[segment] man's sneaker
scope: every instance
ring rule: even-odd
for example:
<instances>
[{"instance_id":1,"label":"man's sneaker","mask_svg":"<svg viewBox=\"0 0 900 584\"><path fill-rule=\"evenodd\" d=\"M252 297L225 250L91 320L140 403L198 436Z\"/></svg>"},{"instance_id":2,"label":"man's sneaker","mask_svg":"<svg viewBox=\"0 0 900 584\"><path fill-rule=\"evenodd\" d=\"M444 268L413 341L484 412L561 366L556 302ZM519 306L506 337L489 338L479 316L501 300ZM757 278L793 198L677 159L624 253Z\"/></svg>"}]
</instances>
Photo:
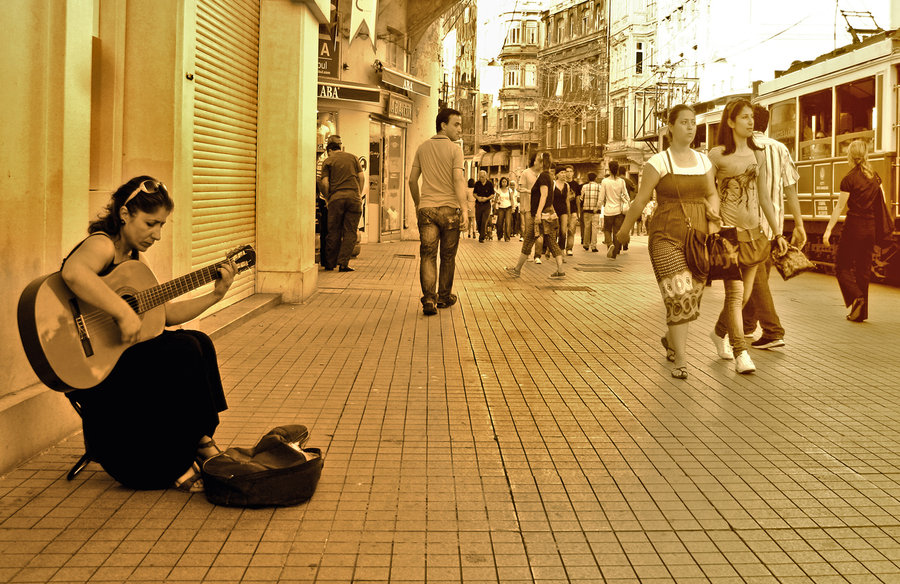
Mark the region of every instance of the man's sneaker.
<instances>
[{"instance_id":1,"label":"man's sneaker","mask_svg":"<svg viewBox=\"0 0 900 584\"><path fill-rule=\"evenodd\" d=\"M713 331L709 335L715 346L719 358L725 360L733 360L735 357L732 349L728 341L727 334L725 338L720 337Z\"/></svg>"},{"instance_id":2,"label":"man's sneaker","mask_svg":"<svg viewBox=\"0 0 900 584\"><path fill-rule=\"evenodd\" d=\"M598 252L600 251L596 248L592 248L591 251L592 252Z\"/></svg>"},{"instance_id":3,"label":"man's sneaker","mask_svg":"<svg viewBox=\"0 0 900 584\"><path fill-rule=\"evenodd\" d=\"M572 250L566 250L566 255L568 256L572 256L574 255Z\"/></svg>"},{"instance_id":4,"label":"man's sneaker","mask_svg":"<svg viewBox=\"0 0 900 584\"><path fill-rule=\"evenodd\" d=\"M531 256L528 256L527 259L528 262L533 262L534 260L535 259Z\"/></svg>"},{"instance_id":5,"label":"man's sneaker","mask_svg":"<svg viewBox=\"0 0 900 584\"><path fill-rule=\"evenodd\" d=\"M741 351L734 357L735 361L735 371L741 374L747 374L754 373L756 369L754 364L749 355L748 351Z\"/></svg>"},{"instance_id":6,"label":"man's sneaker","mask_svg":"<svg viewBox=\"0 0 900 584\"><path fill-rule=\"evenodd\" d=\"M435 300L426 300L423 304L423 315L435 315L437 312L437 308Z\"/></svg>"},{"instance_id":7,"label":"man's sneaker","mask_svg":"<svg viewBox=\"0 0 900 584\"><path fill-rule=\"evenodd\" d=\"M746 338L752 338L755 336L756 330L755 328L751 330L747 330L745 327L744 336Z\"/></svg>"},{"instance_id":8,"label":"man's sneaker","mask_svg":"<svg viewBox=\"0 0 900 584\"><path fill-rule=\"evenodd\" d=\"M444 300L438 300L437 304L437 308L441 309L450 307L457 302L457 297L455 294L451 294L448 298Z\"/></svg>"},{"instance_id":9,"label":"man's sneaker","mask_svg":"<svg viewBox=\"0 0 900 584\"><path fill-rule=\"evenodd\" d=\"M559 279L564 278L566 273L562 272L556 271L549 276L550 278Z\"/></svg>"},{"instance_id":10,"label":"man's sneaker","mask_svg":"<svg viewBox=\"0 0 900 584\"><path fill-rule=\"evenodd\" d=\"M517 278L521 275L519 271L514 268L510 267L506 267L505 270L510 276Z\"/></svg>"},{"instance_id":11,"label":"man's sneaker","mask_svg":"<svg viewBox=\"0 0 900 584\"><path fill-rule=\"evenodd\" d=\"M534 259L534 263L537 264L541 264L542 262L541 258L539 257L535 257Z\"/></svg>"},{"instance_id":12,"label":"man's sneaker","mask_svg":"<svg viewBox=\"0 0 900 584\"><path fill-rule=\"evenodd\" d=\"M784 340L780 338L771 338L763 336L761 338L751 343L751 346L758 349L769 349L781 347L785 346Z\"/></svg>"}]
</instances>

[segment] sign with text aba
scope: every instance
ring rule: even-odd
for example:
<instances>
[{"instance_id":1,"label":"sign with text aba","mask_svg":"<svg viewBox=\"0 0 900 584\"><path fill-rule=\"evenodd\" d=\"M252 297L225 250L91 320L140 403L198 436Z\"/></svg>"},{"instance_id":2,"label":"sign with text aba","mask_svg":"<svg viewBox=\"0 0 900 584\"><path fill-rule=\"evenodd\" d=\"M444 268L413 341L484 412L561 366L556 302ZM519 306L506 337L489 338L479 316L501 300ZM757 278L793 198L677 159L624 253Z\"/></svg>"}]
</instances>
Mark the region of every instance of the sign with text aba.
<instances>
[{"instance_id":1,"label":"sign with text aba","mask_svg":"<svg viewBox=\"0 0 900 584\"><path fill-rule=\"evenodd\" d=\"M320 99L327 99L360 102L374 104L379 104L381 100L381 95L379 89L374 87L352 84L345 82L330 82L323 80L318 83L317 88L317 97Z\"/></svg>"},{"instance_id":2,"label":"sign with text aba","mask_svg":"<svg viewBox=\"0 0 900 584\"><path fill-rule=\"evenodd\" d=\"M331 20L328 24L319 24L318 53L318 74L319 78L325 77L337 79L339 77L340 63L340 46L338 41L339 21L339 17L337 9L337 0L332 0L331 5Z\"/></svg>"}]
</instances>

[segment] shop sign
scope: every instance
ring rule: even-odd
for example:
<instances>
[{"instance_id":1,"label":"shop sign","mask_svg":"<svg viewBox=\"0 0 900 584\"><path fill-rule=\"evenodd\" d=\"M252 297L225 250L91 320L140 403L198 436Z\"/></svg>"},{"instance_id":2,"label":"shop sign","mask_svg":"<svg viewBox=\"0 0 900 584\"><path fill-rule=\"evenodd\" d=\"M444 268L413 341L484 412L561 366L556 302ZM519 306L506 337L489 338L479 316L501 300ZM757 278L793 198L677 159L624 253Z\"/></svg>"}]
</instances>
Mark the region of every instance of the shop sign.
<instances>
[{"instance_id":1,"label":"shop sign","mask_svg":"<svg viewBox=\"0 0 900 584\"><path fill-rule=\"evenodd\" d=\"M356 86L344 84L321 82L318 85L317 97L321 99L327 99L347 101L353 101L369 103L380 103L381 99L380 89L361 86Z\"/></svg>"},{"instance_id":2,"label":"shop sign","mask_svg":"<svg viewBox=\"0 0 900 584\"><path fill-rule=\"evenodd\" d=\"M394 95L388 94L387 111L388 118L406 122L412 122L413 109L413 105L412 101L404 99Z\"/></svg>"},{"instance_id":3,"label":"shop sign","mask_svg":"<svg viewBox=\"0 0 900 584\"><path fill-rule=\"evenodd\" d=\"M425 96L430 96L430 86L409 76L385 67L384 67L381 72L383 82L404 90L410 92Z\"/></svg>"},{"instance_id":4,"label":"shop sign","mask_svg":"<svg viewBox=\"0 0 900 584\"><path fill-rule=\"evenodd\" d=\"M340 51L340 45L338 41L338 32L339 28L338 15L336 0L332 0L331 5L331 19L330 23L319 25L318 49L318 74L319 78L327 77L337 79L339 75Z\"/></svg>"}]
</instances>

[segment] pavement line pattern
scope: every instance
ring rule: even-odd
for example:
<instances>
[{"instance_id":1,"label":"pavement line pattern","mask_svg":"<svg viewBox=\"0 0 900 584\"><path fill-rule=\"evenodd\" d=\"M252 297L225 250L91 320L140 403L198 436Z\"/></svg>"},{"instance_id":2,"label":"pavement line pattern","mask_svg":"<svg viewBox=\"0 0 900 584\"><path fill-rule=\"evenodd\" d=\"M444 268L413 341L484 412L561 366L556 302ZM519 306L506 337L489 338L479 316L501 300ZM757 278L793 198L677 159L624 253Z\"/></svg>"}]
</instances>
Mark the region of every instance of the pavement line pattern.
<instances>
[{"instance_id":1,"label":"pavement line pattern","mask_svg":"<svg viewBox=\"0 0 900 584\"><path fill-rule=\"evenodd\" d=\"M689 339L688 381L673 380L658 339L663 329L663 308L642 237L615 260L576 248L565 264L566 280L548 279L556 265L526 263L518 280L504 274L520 250L517 242L462 240L456 274L457 305L426 318L421 312L416 241L364 245L352 273L320 272L319 293L303 304L276 306L216 339L229 406L216 437L221 446L249 446L276 424L302 423L310 427L310 445L323 448L326 466L314 498L302 506L273 509L236 509L211 506L203 496L170 491L135 492L120 487L95 463L70 483L63 476L83 450L78 434L0 478L0 581L15 582L556 583L900 583L900 358L900 290L873 285L869 323L848 323L834 278L811 273L784 283L773 273L772 292L787 333L785 349L752 352L758 373L743 377L717 358L707 336L724 301L721 284L707 288Z\"/></svg>"}]
</instances>

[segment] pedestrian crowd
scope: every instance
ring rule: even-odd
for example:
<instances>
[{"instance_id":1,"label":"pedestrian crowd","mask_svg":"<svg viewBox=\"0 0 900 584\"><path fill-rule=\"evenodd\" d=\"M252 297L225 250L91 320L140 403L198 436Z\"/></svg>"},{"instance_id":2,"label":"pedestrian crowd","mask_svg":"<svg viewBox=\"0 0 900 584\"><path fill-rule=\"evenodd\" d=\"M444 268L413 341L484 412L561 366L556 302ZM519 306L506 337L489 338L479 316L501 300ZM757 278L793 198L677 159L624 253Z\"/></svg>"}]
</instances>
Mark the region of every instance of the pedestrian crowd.
<instances>
[{"instance_id":1,"label":"pedestrian crowd","mask_svg":"<svg viewBox=\"0 0 900 584\"><path fill-rule=\"evenodd\" d=\"M518 235L521 246L513 265L505 269L509 277L519 278L527 263L555 262L550 279L566 278L565 264L579 238L583 251L598 252L601 240L611 261L628 249L631 235L647 235L650 258L665 310L665 332L659 340L674 379L689 378L686 354L689 324L698 318L704 289L720 280L726 294L710 337L711 347L720 359L734 362L736 372L747 375L756 371L749 348L768 350L785 346L785 330L780 321L767 283L772 267L793 248L801 249L808 241L797 195L798 170L785 144L765 136L769 111L740 98L726 104L714 148L707 153L692 149L697 129L695 113L687 104L673 107L668 113L667 148L648 159L636 184L617 160L608 160L605 177L592 171L580 182L572 166L555 164L549 151L532 152L516 183L504 176L495 183L484 169L466 183L462 152L454 142L461 134L461 116L456 110L442 110L437 119L437 134L417 150L408 183L416 208L421 241L420 262L423 314L430 315L457 302L452 290L456 253L462 231L483 243L495 237L507 243ZM880 179L867 160L867 144L860 139L848 147L849 172L841 183L841 193L822 240L827 246L838 217L847 214L836 256L837 280L852 322L863 322L868 316L868 287L874 246L891 234ZM784 212L792 214L793 226L789 241L784 234ZM441 257L440 276L436 277L437 255ZM699 253L692 240L702 241Z\"/></svg>"}]
</instances>

